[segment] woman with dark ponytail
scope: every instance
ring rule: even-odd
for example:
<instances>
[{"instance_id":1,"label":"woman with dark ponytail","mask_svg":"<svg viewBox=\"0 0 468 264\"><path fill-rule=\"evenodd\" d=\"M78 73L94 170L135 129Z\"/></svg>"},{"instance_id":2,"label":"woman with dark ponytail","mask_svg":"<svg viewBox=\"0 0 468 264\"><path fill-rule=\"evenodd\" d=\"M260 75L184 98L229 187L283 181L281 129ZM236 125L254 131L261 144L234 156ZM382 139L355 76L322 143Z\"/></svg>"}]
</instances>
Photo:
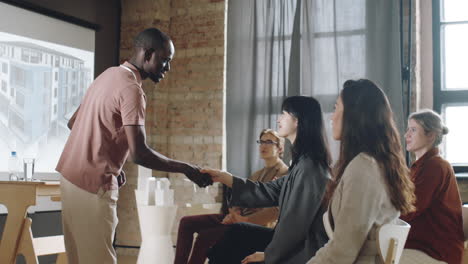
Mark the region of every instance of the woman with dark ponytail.
<instances>
[{"instance_id":1,"label":"woman with dark ponytail","mask_svg":"<svg viewBox=\"0 0 468 264\"><path fill-rule=\"evenodd\" d=\"M264 262L268 264L287 264L306 263L327 240L326 234L323 226L322 217L326 207L323 203L325 188L329 180L330 165L330 158L325 135L321 107L317 100L311 97L299 96L288 97L283 103L281 115L278 120L278 132L280 136L288 138L292 144L292 162L287 175L277 180L266 183L254 182L233 176L229 172L207 169L201 171L210 174L214 182L220 182L232 188L232 197L231 204L244 207L266 207L279 206L280 216L275 229L271 229L246 223L233 224L220 242L212 248L209 254L210 263L217 264L233 264L257 262Z\"/></svg>"}]
</instances>

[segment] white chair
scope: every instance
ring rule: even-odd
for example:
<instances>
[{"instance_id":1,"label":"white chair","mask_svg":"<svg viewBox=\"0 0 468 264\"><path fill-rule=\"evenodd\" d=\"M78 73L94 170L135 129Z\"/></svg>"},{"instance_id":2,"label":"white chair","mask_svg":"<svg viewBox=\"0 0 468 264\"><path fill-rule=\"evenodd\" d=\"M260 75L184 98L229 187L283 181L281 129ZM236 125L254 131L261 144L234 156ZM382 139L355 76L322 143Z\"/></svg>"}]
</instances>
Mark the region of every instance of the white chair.
<instances>
[{"instance_id":1,"label":"white chair","mask_svg":"<svg viewBox=\"0 0 468 264\"><path fill-rule=\"evenodd\" d=\"M411 226L401 219L397 219L395 223L385 224L378 228L377 235L377 243L380 255L385 264L398 264L400 260L404 247Z\"/></svg>"},{"instance_id":2,"label":"white chair","mask_svg":"<svg viewBox=\"0 0 468 264\"><path fill-rule=\"evenodd\" d=\"M333 238L333 231L331 225L329 221L329 215L327 210L323 215L323 222L326 233L330 240L331 239Z\"/></svg>"},{"instance_id":3,"label":"white chair","mask_svg":"<svg viewBox=\"0 0 468 264\"><path fill-rule=\"evenodd\" d=\"M410 225L401 219L397 219L395 223L391 223L382 225L377 232L377 244L379 251L379 253L383 260L385 264L398 264L403 251L406 240L410 229ZM323 218L324 227L329 239L333 239L333 231L330 224L328 211L324 213Z\"/></svg>"}]
</instances>

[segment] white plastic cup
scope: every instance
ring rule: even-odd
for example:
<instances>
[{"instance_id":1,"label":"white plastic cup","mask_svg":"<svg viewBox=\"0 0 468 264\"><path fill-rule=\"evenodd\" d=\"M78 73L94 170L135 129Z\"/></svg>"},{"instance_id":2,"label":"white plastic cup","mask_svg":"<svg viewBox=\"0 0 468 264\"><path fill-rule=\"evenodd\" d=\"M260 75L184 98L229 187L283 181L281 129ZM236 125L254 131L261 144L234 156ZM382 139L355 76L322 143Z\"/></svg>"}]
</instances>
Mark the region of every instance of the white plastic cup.
<instances>
[{"instance_id":1,"label":"white plastic cup","mask_svg":"<svg viewBox=\"0 0 468 264\"><path fill-rule=\"evenodd\" d=\"M155 197L156 183L156 179L153 177L147 179L146 189L145 198L146 201L143 202L144 204L149 205L155 205Z\"/></svg>"},{"instance_id":2,"label":"white plastic cup","mask_svg":"<svg viewBox=\"0 0 468 264\"><path fill-rule=\"evenodd\" d=\"M147 182L149 178L152 178L152 170L145 167L139 165L138 168L138 190L144 191L146 190Z\"/></svg>"},{"instance_id":3,"label":"white plastic cup","mask_svg":"<svg viewBox=\"0 0 468 264\"><path fill-rule=\"evenodd\" d=\"M24 180L27 181L32 181L33 179L34 172L35 160L34 158L25 158L23 159L24 171Z\"/></svg>"}]
</instances>

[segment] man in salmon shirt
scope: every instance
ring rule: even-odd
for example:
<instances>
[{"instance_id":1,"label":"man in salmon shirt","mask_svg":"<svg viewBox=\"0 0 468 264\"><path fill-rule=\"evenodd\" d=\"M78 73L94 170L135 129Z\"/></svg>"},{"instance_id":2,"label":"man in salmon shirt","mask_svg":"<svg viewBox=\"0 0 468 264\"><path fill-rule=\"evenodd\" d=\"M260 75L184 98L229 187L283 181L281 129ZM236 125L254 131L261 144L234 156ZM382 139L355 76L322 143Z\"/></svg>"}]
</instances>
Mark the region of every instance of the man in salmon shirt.
<instances>
[{"instance_id":1,"label":"man in salmon shirt","mask_svg":"<svg viewBox=\"0 0 468 264\"><path fill-rule=\"evenodd\" d=\"M56 170L61 173L62 213L62 221L67 255L69 264L92 264L117 263L116 253L112 245L116 226L118 222L116 206L120 186L124 185L125 177L122 167L128 156L137 164L151 169L169 172L183 173L194 182L203 187L212 183L210 177L200 173L197 166L180 161L170 159L152 149L146 144L145 123L146 96L141 86L143 80L149 78L155 83L159 83L170 69L170 64L175 52L172 41L166 34L155 28L149 28L138 34L134 41L134 50L131 59L118 67L111 67L96 78L87 91L78 109L68 123L71 132L57 166Z\"/></svg>"}]
</instances>

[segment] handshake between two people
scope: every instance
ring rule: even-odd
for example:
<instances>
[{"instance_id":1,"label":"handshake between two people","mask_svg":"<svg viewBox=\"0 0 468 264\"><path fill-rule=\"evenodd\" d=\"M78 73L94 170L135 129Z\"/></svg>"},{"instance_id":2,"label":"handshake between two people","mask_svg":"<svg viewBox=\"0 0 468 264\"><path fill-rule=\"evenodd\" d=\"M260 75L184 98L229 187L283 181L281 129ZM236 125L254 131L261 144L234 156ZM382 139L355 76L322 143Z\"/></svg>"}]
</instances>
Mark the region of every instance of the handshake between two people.
<instances>
[{"instance_id":1,"label":"handshake between two people","mask_svg":"<svg viewBox=\"0 0 468 264\"><path fill-rule=\"evenodd\" d=\"M206 168L198 169L198 171L194 168L194 174L186 174L188 178L200 186L201 186L197 181L202 182L200 183L210 182L211 185L214 182L219 182L229 187L232 187L233 181L233 176L229 172ZM230 225L236 223L245 222L249 222L248 217L242 216L239 208L230 208L228 213L224 218L221 223L225 225ZM251 263L262 262L265 260L265 256L264 252L256 252L244 258L241 262L241 264L246 264Z\"/></svg>"},{"instance_id":2,"label":"handshake between two people","mask_svg":"<svg viewBox=\"0 0 468 264\"><path fill-rule=\"evenodd\" d=\"M185 173L186 176L200 187L205 187L212 184L214 182L219 182L229 187L232 187L233 181L233 176L228 172L214 169L204 168L202 169L198 167L192 165L192 168L191 172ZM230 225L236 223L244 222L248 222L248 217L242 216L239 208L230 208L228 213L224 218L221 223L225 225ZM265 260L265 256L264 252L256 252L244 258L241 262L241 264L245 264L257 262L261 262Z\"/></svg>"},{"instance_id":3,"label":"handshake between two people","mask_svg":"<svg viewBox=\"0 0 468 264\"><path fill-rule=\"evenodd\" d=\"M232 184L232 176L229 172L214 169L206 168L201 168L197 166L193 165L189 165L189 167L184 173L189 179L200 187L205 187L213 184L213 182L219 182L224 184L231 188Z\"/></svg>"}]
</instances>

